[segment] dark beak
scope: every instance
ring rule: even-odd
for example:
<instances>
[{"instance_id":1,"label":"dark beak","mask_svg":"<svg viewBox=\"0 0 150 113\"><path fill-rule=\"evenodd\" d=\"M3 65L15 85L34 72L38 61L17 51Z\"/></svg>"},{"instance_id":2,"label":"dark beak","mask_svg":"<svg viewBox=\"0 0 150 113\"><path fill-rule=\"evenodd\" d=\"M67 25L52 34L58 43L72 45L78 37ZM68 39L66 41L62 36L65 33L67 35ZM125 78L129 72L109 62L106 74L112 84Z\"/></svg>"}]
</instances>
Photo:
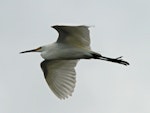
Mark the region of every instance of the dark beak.
<instances>
[{"instance_id":1,"label":"dark beak","mask_svg":"<svg viewBox=\"0 0 150 113\"><path fill-rule=\"evenodd\" d=\"M30 50L20 52L20 54L24 53L33 52L38 52L41 48L40 46L39 48Z\"/></svg>"}]
</instances>

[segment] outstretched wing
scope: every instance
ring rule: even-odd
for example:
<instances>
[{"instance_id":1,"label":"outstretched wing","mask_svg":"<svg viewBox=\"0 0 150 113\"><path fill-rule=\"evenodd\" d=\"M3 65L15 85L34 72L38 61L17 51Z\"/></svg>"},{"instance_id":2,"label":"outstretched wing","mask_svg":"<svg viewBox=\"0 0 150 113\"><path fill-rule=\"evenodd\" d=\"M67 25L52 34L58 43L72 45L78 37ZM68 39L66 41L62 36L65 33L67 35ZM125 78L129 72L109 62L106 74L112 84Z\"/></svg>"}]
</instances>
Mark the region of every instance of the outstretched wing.
<instances>
[{"instance_id":1,"label":"outstretched wing","mask_svg":"<svg viewBox=\"0 0 150 113\"><path fill-rule=\"evenodd\" d=\"M78 61L79 60L52 60L54 61L49 60L45 60L41 63L41 67L44 73L45 78L50 88L53 92L58 98L63 99L68 98L68 96L71 96L73 91L74 91L76 80L76 76L74 75L76 75L74 67L75 67Z\"/></svg>"},{"instance_id":2,"label":"outstretched wing","mask_svg":"<svg viewBox=\"0 0 150 113\"><path fill-rule=\"evenodd\" d=\"M57 42L60 43L64 43L69 45L78 47L86 49L90 49L90 38L88 26L61 26L55 25L57 26L52 26L52 28L56 29L58 31L59 35Z\"/></svg>"}]
</instances>

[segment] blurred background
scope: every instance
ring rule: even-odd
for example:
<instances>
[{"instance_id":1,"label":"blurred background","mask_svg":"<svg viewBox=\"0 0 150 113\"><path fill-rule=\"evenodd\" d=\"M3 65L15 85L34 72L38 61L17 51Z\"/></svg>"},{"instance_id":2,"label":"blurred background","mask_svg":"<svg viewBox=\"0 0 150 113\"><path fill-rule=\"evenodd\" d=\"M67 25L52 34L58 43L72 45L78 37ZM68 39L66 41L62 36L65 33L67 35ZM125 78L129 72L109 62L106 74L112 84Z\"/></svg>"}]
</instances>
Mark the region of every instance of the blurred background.
<instances>
[{"instance_id":1,"label":"blurred background","mask_svg":"<svg viewBox=\"0 0 150 113\"><path fill-rule=\"evenodd\" d=\"M0 112L3 113L150 113L150 69L149 71L150 63L150 16L150 0L0 0L0 52L1 50L0 59ZM76 67L77 81L73 96L65 100L60 100L52 93L44 79L43 73L40 67L40 64L43 60L39 53L19 54L20 51L31 49L47 44L52 43L58 38L58 33L49 26L58 25L88 25L95 26L90 28L91 46L93 50L100 53L105 56L114 57L124 56L122 57L132 65L126 66L98 60L81 60Z\"/></svg>"}]
</instances>

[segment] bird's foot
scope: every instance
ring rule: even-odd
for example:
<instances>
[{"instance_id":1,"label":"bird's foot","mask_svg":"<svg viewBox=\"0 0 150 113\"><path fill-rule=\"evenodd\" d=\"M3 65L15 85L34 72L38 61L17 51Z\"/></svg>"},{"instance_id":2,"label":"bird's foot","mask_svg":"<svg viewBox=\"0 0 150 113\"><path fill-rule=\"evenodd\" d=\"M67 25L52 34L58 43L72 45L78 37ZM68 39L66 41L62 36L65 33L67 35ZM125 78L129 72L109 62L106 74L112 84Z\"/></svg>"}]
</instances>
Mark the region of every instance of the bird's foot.
<instances>
[{"instance_id":1,"label":"bird's foot","mask_svg":"<svg viewBox=\"0 0 150 113\"><path fill-rule=\"evenodd\" d=\"M116 58L115 57L114 62L122 64L127 66L128 65L130 64L128 62L123 60L124 59L120 59L124 56L121 56Z\"/></svg>"}]
</instances>

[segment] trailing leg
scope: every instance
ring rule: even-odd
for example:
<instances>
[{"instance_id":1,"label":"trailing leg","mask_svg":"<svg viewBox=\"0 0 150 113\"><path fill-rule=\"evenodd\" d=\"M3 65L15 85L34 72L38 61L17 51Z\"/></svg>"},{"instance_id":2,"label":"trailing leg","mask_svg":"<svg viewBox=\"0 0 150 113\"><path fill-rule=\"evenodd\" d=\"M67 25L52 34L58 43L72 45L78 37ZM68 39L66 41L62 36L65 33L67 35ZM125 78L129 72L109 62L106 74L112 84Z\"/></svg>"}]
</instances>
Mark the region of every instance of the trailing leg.
<instances>
[{"instance_id":1,"label":"trailing leg","mask_svg":"<svg viewBox=\"0 0 150 113\"><path fill-rule=\"evenodd\" d=\"M94 53L96 52L92 53L94 59L98 59L112 62L121 64L125 65L129 65L129 63L128 62L123 60L122 58L121 60L122 56L120 57L115 58L111 58L103 56L98 53Z\"/></svg>"}]
</instances>

